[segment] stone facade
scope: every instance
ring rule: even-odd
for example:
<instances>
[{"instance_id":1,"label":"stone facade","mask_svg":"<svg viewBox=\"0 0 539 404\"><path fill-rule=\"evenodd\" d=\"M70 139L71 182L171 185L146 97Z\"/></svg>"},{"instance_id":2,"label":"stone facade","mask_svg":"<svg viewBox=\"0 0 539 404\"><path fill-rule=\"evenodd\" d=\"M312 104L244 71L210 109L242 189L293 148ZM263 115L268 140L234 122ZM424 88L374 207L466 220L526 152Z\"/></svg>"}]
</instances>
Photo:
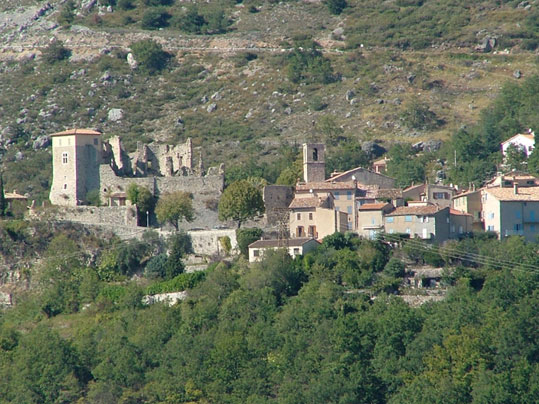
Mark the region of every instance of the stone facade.
<instances>
[{"instance_id":1,"label":"stone facade","mask_svg":"<svg viewBox=\"0 0 539 404\"><path fill-rule=\"evenodd\" d=\"M283 221L288 221L288 207L294 198L294 190L292 186L278 185L269 185L264 187L263 192L263 199L265 207L265 212L266 224L271 226L274 225L278 225Z\"/></svg>"},{"instance_id":2,"label":"stone facade","mask_svg":"<svg viewBox=\"0 0 539 404\"><path fill-rule=\"evenodd\" d=\"M307 144L303 144L303 170L304 182L321 182L325 180L325 145L322 143L311 143Z\"/></svg>"},{"instance_id":3,"label":"stone facade","mask_svg":"<svg viewBox=\"0 0 539 404\"><path fill-rule=\"evenodd\" d=\"M176 191L186 191L194 194L194 208L205 217L217 218L204 208L208 204L215 204L224 187L224 167L210 167L205 176L202 169L203 165L201 161L197 170L193 170L193 158L192 143L190 138L183 144L173 146L152 144L148 145L137 143L137 151L131 156L126 153L118 136L104 142L100 132L87 129L74 129L53 134L53 180L50 195L52 205L77 206L87 204L87 192L96 190L102 202L112 201L115 195L124 195L131 182L147 188L156 196ZM205 227L216 225L202 221Z\"/></svg>"}]
</instances>

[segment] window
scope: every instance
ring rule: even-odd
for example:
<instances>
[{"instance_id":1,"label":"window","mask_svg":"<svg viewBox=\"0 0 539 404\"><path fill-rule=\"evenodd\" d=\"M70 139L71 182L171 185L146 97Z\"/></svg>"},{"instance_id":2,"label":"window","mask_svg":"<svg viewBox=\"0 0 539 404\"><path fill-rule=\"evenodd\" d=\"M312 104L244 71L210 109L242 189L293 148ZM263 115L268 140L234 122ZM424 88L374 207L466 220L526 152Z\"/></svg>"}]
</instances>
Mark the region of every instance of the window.
<instances>
[{"instance_id":1,"label":"window","mask_svg":"<svg viewBox=\"0 0 539 404\"><path fill-rule=\"evenodd\" d=\"M94 145L98 145L98 140L99 139L95 138L93 140Z\"/></svg>"},{"instance_id":2,"label":"window","mask_svg":"<svg viewBox=\"0 0 539 404\"><path fill-rule=\"evenodd\" d=\"M309 226L308 229L308 236L311 237L315 237L317 236L316 231L316 226Z\"/></svg>"},{"instance_id":3,"label":"window","mask_svg":"<svg viewBox=\"0 0 539 404\"><path fill-rule=\"evenodd\" d=\"M336 191L334 194L334 198L337 200L339 200L340 195L339 191Z\"/></svg>"},{"instance_id":4,"label":"window","mask_svg":"<svg viewBox=\"0 0 539 404\"><path fill-rule=\"evenodd\" d=\"M488 213L488 219L494 219L494 212L490 212L492 213Z\"/></svg>"},{"instance_id":5,"label":"window","mask_svg":"<svg viewBox=\"0 0 539 404\"><path fill-rule=\"evenodd\" d=\"M535 211L530 211L530 221L535 221Z\"/></svg>"},{"instance_id":6,"label":"window","mask_svg":"<svg viewBox=\"0 0 539 404\"><path fill-rule=\"evenodd\" d=\"M393 223L394 221L394 217L387 217L386 220L387 223Z\"/></svg>"},{"instance_id":7,"label":"window","mask_svg":"<svg viewBox=\"0 0 539 404\"><path fill-rule=\"evenodd\" d=\"M455 231L455 225L451 225L451 232L454 233Z\"/></svg>"},{"instance_id":8,"label":"window","mask_svg":"<svg viewBox=\"0 0 539 404\"><path fill-rule=\"evenodd\" d=\"M297 220L301 220L301 213L297 213Z\"/></svg>"},{"instance_id":9,"label":"window","mask_svg":"<svg viewBox=\"0 0 539 404\"><path fill-rule=\"evenodd\" d=\"M259 250L255 249L254 251L253 249L253 256L255 257L259 257Z\"/></svg>"},{"instance_id":10,"label":"window","mask_svg":"<svg viewBox=\"0 0 539 404\"><path fill-rule=\"evenodd\" d=\"M299 255L300 253L300 249L298 248L294 248L293 250L293 254L295 255Z\"/></svg>"},{"instance_id":11,"label":"window","mask_svg":"<svg viewBox=\"0 0 539 404\"><path fill-rule=\"evenodd\" d=\"M434 192L433 195L433 199L449 199L448 194L449 193L443 192Z\"/></svg>"},{"instance_id":12,"label":"window","mask_svg":"<svg viewBox=\"0 0 539 404\"><path fill-rule=\"evenodd\" d=\"M63 188L65 191L67 189L67 185L68 184L64 183Z\"/></svg>"},{"instance_id":13,"label":"window","mask_svg":"<svg viewBox=\"0 0 539 404\"><path fill-rule=\"evenodd\" d=\"M351 200L352 198L352 191L347 191L347 200Z\"/></svg>"},{"instance_id":14,"label":"window","mask_svg":"<svg viewBox=\"0 0 539 404\"><path fill-rule=\"evenodd\" d=\"M296 230L296 237L303 237L305 236L304 227L302 226L298 226Z\"/></svg>"},{"instance_id":15,"label":"window","mask_svg":"<svg viewBox=\"0 0 539 404\"><path fill-rule=\"evenodd\" d=\"M535 224L531 224L530 226L530 230L531 232L535 232Z\"/></svg>"},{"instance_id":16,"label":"window","mask_svg":"<svg viewBox=\"0 0 539 404\"><path fill-rule=\"evenodd\" d=\"M395 233L394 232L394 229L390 229L389 232L391 234Z\"/></svg>"},{"instance_id":17,"label":"window","mask_svg":"<svg viewBox=\"0 0 539 404\"><path fill-rule=\"evenodd\" d=\"M521 231L522 229L522 224L515 224L514 226L514 230L517 231Z\"/></svg>"},{"instance_id":18,"label":"window","mask_svg":"<svg viewBox=\"0 0 539 404\"><path fill-rule=\"evenodd\" d=\"M494 231L494 226L492 225L488 225L487 227L487 231Z\"/></svg>"},{"instance_id":19,"label":"window","mask_svg":"<svg viewBox=\"0 0 539 404\"><path fill-rule=\"evenodd\" d=\"M348 230L352 230L352 223L350 222L348 223L347 224L347 228Z\"/></svg>"},{"instance_id":20,"label":"window","mask_svg":"<svg viewBox=\"0 0 539 404\"><path fill-rule=\"evenodd\" d=\"M318 150L319 149L315 148L313 150L313 161L318 161Z\"/></svg>"},{"instance_id":21,"label":"window","mask_svg":"<svg viewBox=\"0 0 539 404\"><path fill-rule=\"evenodd\" d=\"M313 220L313 213L309 213L309 217L308 215L309 219L309 220Z\"/></svg>"},{"instance_id":22,"label":"window","mask_svg":"<svg viewBox=\"0 0 539 404\"><path fill-rule=\"evenodd\" d=\"M515 212L515 216L517 219L521 219L522 218L521 213L522 212L518 210L516 211Z\"/></svg>"},{"instance_id":23,"label":"window","mask_svg":"<svg viewBox=\"0 0 539 404\"><path fill-rule=\"evenodd\" d=\"M459 234L462 234L463 232L463 227L461 226L459 226Z\"/></svg>"},{"instance_id":24,"label":"window","mask_svg":"<svg viewBox=\"0 0 539 404\"><path fill-rule=\"evenodd\" d=\"M412 222L412 216L408 215L406 216L405 217L405 222Z\"/></svg>"},{"instance_id":25,"label":"window","mask_svg":"<svg viewBox=\"0 0 539 404\"><path fill-rule=\"evenodd\" d=\"M411 229L410 228L406 228L406 230L405 230L407 234L411 234Z\"/></svg>"},{"instance_id":26,"label":"window","mask_svg":"<svg viewBox=\"0 0 539 404\"><path fill-rule=\"evenodd\" d=\"M63 164L67 164L68 162L68 154L67 152L63 152L62 155L62 162Z\"/></svg>"}]
</instances>

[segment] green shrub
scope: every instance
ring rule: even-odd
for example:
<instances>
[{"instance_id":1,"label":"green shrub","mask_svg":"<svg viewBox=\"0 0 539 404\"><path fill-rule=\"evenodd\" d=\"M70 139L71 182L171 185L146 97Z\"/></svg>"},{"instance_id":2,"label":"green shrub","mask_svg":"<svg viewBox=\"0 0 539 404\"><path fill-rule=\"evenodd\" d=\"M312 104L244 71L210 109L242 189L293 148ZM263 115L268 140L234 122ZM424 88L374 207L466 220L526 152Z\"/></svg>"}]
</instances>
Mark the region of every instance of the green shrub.
<instances>
[{"instance_id":1,"label":"green shrub","mask_svg":"<svg viewBox=\"0 0 539 404\"><path fill-rule=\"evenodd\" d=\"M346 0L326 0L325 3L331 13L335 15L340 15L345 8L347 7L347 3Z\"/></svg>"},{"instance_id":2,"label":"green shrub","mask_svg":"<svg viewBox=\"0 0 539 404\"><path fill-rule=\"evenodd\" d=\"M51 64L67 59L71 56L71 51L63 46L63 41L55 40L45 48L43 52L43 58L46 63Z\"/></svg>"},{"instance_id":3,"label":"green shrub","mask_svg":"<svg viewBox=\"0 0 539 404\"><path fill-rule=\"evenodd\" d=\"M169 6L173 4L174 2L174 0L142 0L142 3L147 6Z\"/></svg>"},{"instance_id":4,"label":"green shrub","mask_svg":"<svg viewBox=\"0 0 539 404\"><path fill-rule=\"evenodd\" d=\"M118 7L123 10L130 10L134 8L135 8L134 0L119 0L118 3Z\"/></svg>"},{"instance_id":5,"label":"green shrub","mask_svg":"<svg viewBox=\"0 0 539 404\"><path fill-rule=\"evenodd\" d=\"M166 10L159 8L152 9L145 12L142 18L141 23L141 28L149 30L154 30L168 26L168 20L172 17Z\"/></svg>"},{"instance_id":6,"label":"green shrub","mask_svg":"<svg viewBox=\"0 0 539 404\"><path fill-rule=\"evenodd\" d=\"M263 233L262 229L256 228L241 228L236 230L236 235L238 248L240 252L244 257L248 258L248 246L255 241L259 240Z\"/></svg>"},{"instance_id":7,"label":"green shrub","mask_svg":"<svg viewBox=\"0 0 539 404\"><path fill-rule=\"evenodd\" d=\"M405 266L403 262L395 258L391 258L385 266L383 272L387 275L394 278L400 278L404 276L405 272Z\"/></svg>"},{"instance_id":8,"label":"green shrub","mask_svg":"<svg viewBox=\"0 0 539 404\"><path fill-rule=\"evenodd\" d=\"M187 290L187 289L191 289L204 280L206 275L205 272L198 271L200 272L186 273L180 274L173 278L167 281L156 283L146 288L145 293L152 295L154 294L169 293Z\"/></svg>"},{"instance_id":9,"label":"green shrub","mask_svg":"<svg viewBox=\"0 0 539 404\"><path fill-rule=\"evenodd\" d=\"M162 49L162 46L158 43L150 39L134 42L131 47L134 56L142 70L150 74L154 74L163 70L167 65L171 57L171 55Z\"/></svg>"},{"instance_id":10,"label":"green shrub","mask_svg":"<svg viewBox=\"0 0 539 404\"><path fill-rule=\"evenodd\" d=\"M146 265L144 273L147 278L164 278L166 271L167 255L163 253L151 258Z\"/></svg>"}]
</instances>

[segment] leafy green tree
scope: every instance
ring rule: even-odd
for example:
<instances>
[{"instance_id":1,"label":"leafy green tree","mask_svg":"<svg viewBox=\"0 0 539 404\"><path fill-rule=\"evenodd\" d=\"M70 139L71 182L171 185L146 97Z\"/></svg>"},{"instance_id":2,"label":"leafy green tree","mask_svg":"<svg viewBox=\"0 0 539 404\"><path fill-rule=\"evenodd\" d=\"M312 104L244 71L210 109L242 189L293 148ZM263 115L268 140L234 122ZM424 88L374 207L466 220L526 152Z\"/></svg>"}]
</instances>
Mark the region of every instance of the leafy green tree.
<instances>
[{"instance_id":1,"label":"leafy green tree","mask_svg":"<svg viewBox=\"0 0 539 404\"><path fill-rule=\"evenodd\" d=\"M307 39L295 40L293 52L288 57L287 74L289 79L295 83L303 82L310 83L318 83L327 84L335 81L335 77L333 71L330 60L323 56L318 43Z\"/></svg>"},{"instance_id":2,"label":"leafy green tree","mask_svg":"<svg viewBox=\"0 0 539 404\"><path fill-rule=\"evenodd\" d=\"M385 266L383 272L387 275L396 278L400 278L404 276L405 272L405 266L403 262L398 259L394 258L391 258Z\"/></svg>"},{"instance_id":3,"label":"leafy green tree","mask_svg":"<svg viewBox=\"0 0 539 404\"><path fill-rule=\"evenodd\" d=\"M169 6L174 4L174 0L142 0L142 3L147 6L151 6L155 7L160 6Z\"/></svg>"},{"instance_id":4,"label":"leafy green tree","mask_svg":"<svg viewBox=\"0 0 539 404\"><path fill-rule=\"evenodd\" d=\"M177 17L175 24L179 29L188 33L197 34L202 33L203 29L207 22L203 15L199 14L197 6L190 6L185 13Z\"/></svg>"},{"instance_id":5,"label":"leafy green tree","mask_svg":"<svg viewBox=\"0 0 539 404\"><path fill-rule=\"evenodd\" d=\"M238 248L241 254L246 258L248 258L248 246L255 241L259 240L263 233L262 229L256 228L245 228L241 229L239 227L236 231L236 236Z\"/></svg>"},{"instance_id":6,"label":"leafy green tree","mask_svg":"<svg viewBox=\"0 0 539 404\"><path fill-rule=\"evenodd\" d=\"M151 214L153 212L155 205L155 199L150 190L144 186L140 186L135 183L130 183L126 191L127 197L129 201L137 206L137 214L139 215L139 219L144 225L148 222L147 214Z\"/></svg>"},{"instance_id":7,"label":"leafy green tree","mask_svg":"<svg viewBox=\"0 0 539 404\"><path fill-rule=\"evenodd\" d=\"M54 331L43 325L39 325L20 340L18 347L14 353L13 370L13 378L11 388L11 399L8 398L7 402L36 402L48 404L74 402L81 394L83 385L88 379L88 375L85 369L81 368L75 351L71 345L62 338Z\"/></svg>"},{"instance_id":8,"label":"leafy green tree","mask_svg":"<svg viewBox=\"0 0 539 404\"><path fill-rule=\"evenodd\" d=\"M509 171L513 170L522 171L526 169L526 153L520 148L512 144L506 149L505 162L506 167Z\"/></svg>"},{"instance_id":9,"label":"leafy green tree","mask_svg":"<svg viewBox=\"0 0 539 404\"><path fill-rule=\"evenodd\" d=\"M240 180L233 183L225 189L220 199L218 207L219 219L224 220L232 219L238 222L238 228L241 227L241 223L248 219L260 214L264 213L264 204L262 199L262 195L259 189L246 180Z\"/></svg>"},{"instance_id":10,"label":"leafy green tree","mask_svg":"<svg viewBox=\"0 0 539 404\"><path fill-rule=\"evenodd\" d=\"M331 13L335 15L340 15L345 8L347 7L347 3L346 0L326 0L325 3Z\"/></svg>"},{"instance_id":11,"label":"leafy green tree","mask_svg":"<svg viewBox=\"0 0 539 404\"><path fill-rule=\"evenodd\" d=\"M528 171L530 174L537 175L539 176L539 147L535 147L531 154L529 156L527 162L528 167Z\"/></svg>"},{"instance_id":12,"label":"leafy green tree","mask_svg":"<svg viewBox=\"0 0 539 404\"><path fill-rule=\"evenodd\" d=\"M150 39L149 39L136 42L131 45L131 49L136 60L142 70L150 74L156 74L163 70L167 65L172 56L168 52L164 51L160 44Z\"/></svg>"},{"instance_id":13,"label":"leafy green tree","mask_svg":"<svg viewBox=\"0 0 539 404\"><path fill-rule=\"evenodd\" d=\"M154 30L168 26L168 21L172 16L166 10L158 8L151 8L145 12L142 18L141 23L141 28L149 30Z\"/></svg>"},{"instance_id":14,"label":"leafy green tree","mask_svg":"<svg viewBox=\"0 0 539 404\"><path fill-rule=\"evenodd\" d=\"M179 228L179 222L185 220L189 222L194 221L195 213L192 204L193 195L191 193L183 191L177 191L167 194L165 194L160 197L155 210L157 215L158 220L162 223L170 223L177 231Z\"/></svg>"},{"instance_id":15,"label":"leafy green tree","mask_svg":"<svg viewBox=\"0 0 539 404\"><path fill-rule=\"evenodd\" d=\"M190 236L187 233L181 232L173 235L169 240L169 252L167 260L165 264L163 279L171 279L184 272L184 265L182 259L186 254L193 252Z\"/></svg>"},{"instance_id":16,"label":"leafy green tree","mask_svg":"<svg viewBox=\"0 0 539 404\"><path fill-rule=\"evenodd\" d=\"M146 265L144 273L146 277L151 278L163 278L165 275L165 269L167 261L167 254L163 253L151 258Z\"/></svg>"},{"instance_id":17,"label":"leafy green tree","mask_svg":"<svg viewBox=\"0 0 539 404\"><path fill-rule=\"evenodd\" d=\"M397 144L389 150L389 159L387 166L388 175L396 179L396 186L403 187L409 186L413 182L418 183L422 183L425 178L424 164L416 157L412 148L410 145Z\"/></svg>"}]
</instances>

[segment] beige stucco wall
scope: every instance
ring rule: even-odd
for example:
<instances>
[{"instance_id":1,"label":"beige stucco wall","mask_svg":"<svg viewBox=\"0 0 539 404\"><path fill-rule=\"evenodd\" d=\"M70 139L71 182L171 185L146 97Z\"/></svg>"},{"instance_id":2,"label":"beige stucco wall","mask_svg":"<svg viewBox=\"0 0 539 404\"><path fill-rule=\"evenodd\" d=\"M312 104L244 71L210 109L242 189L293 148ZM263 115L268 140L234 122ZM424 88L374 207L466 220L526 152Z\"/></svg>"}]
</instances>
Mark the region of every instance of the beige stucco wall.
<instances>
[{"instance_id":1,"label":"beige stucco wall","mask_svg":"<svg viewBox=\"0 0 539 404\"><path fill-rule=\"evenodd\" d=\"M370 238L375 235L372 233L382 232L384 229L384 218L381 210L373 210L361 211L361 209L358 213L358 226L357 233L361 236Z\"/></svg>"},{"instance_id":2,"label":"beige stucco wall","mask_svg":"<svg viewBox=\"0 0 539 404\"><path fill-rule=\"evenodd\" d=\"M53 168L53 177L49 199L54 205L75 206L84 200L88 191L99 188L99 166L102 161L102 147L100 135L65 135L65 136L52 136L53 154L52 162ZM63 154L67 152L67 164L63 163Z\"/></svg>"},{"instance_id":3,"label":"beige stucco wall","mask_svg":"<svg viewBox=\"0 0 539 404\"><path fill-rule=\"evenodd\" d=\"M484 231L492 231L496 232L500 235L501 227L500 202L496 198L487 192L483 191L482 196L482 206L483 211L482 215L484 223Z\"/></svg>"},{"instance_id":4,"label":"beige stucco wall","mask_svg":"<svg viewBox=\"0 0 539 404\"><path fill-rule=\"evenodd\" d=\"M416 237L427 239L438 242L444 241L450 238L449 229L449 209L446 208L439 211L433 215L429 216L404 215L402 216L386 216L385 221L385 229L386 233L409 233L411 238ZM411 221L406 221L407 216L411 217ZM393 218L393 223L387 220L389 218Z\"/></svg>"},{"instance_id":5,"label":"beige stucco wall","mask_svg":"<svg viewBox=\"0 0 539 404\"><path fill-rule=\"evenodd\" d=\"M265 248L249 248L249 262L256 262L261 261L263 256L266 251L271 250L276 250L280 248L285 248L288 250L288 254L293 258L297 256L302 255L317 248L320 244L314 240L308 241L302 246L290 246L286 247L286 242L287 241L283 240L283 247ZM255 251L258 251L258 256L255 256Z\"/></svg>"},{"instance_id":6,"label":"beige stucco wall","mask_svg":"<svg viewBox=\"0 0 539 404\"><path fill-rule=\"evenodd\" d=\"M318 239L321 239L336 232L345 232L347 228L348 216L345 212L339 212L332 209L322 208L295 208L290 214L290 235L292 239L298 237L297 230L299 226L303 227L304 233L301 237L309 237L309 226L315 226L316 233L312 236ZM312 219L310 219L309 213L312 213Z\"/></svg>"}]
</instances>

